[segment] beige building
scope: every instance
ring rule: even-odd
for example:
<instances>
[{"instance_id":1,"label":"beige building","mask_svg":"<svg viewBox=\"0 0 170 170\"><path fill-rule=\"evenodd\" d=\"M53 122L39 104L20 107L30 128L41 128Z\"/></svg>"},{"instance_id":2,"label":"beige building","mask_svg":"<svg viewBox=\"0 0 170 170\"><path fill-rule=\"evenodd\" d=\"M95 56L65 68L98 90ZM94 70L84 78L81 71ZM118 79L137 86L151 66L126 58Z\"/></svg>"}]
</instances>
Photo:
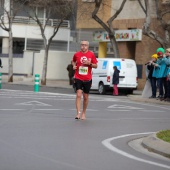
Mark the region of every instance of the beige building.
<instances>
[{"instance_id":1,"label":"beige building","mask_svg":"<svg viewBox=\"0 0 170 170\"><path fill-rule=\"evenodd\" d=\"M144 35L142 35L141 40L135 41L137 40L125 41L118 41L118 46L121 58L130 58L135 60L137 65L138 71L138 89L143 89L146 80L145 67L145 63L147 63L151 58L152 54L156 53L156 49L161 45L155 41ZM122 11L118 16L113 22L113 28L116 30L123 30L142 29L145 18L144 12L142 10L137 0L127 0L127 1ZM95 20L91 18L92 11L94 10L95 5L93 0L78 0L77 20L77 24L76 26L78 30L86 30L97 31L105 31ZM116 11L119 8L122 1L114 0L104 0L105 5L102 5L99 11L98 17L99 16L102 20L106 22ZM151 25L151 29L155 29L155 28L159 29L159 23L153 18L156 18L156 13L152 13L151 15L152 19ZM153 0L152 10L151 11L155 12L155 8ZM100 43L98 42L99 47L98 52L100 51Z\"/></svg>"}]
</instances>

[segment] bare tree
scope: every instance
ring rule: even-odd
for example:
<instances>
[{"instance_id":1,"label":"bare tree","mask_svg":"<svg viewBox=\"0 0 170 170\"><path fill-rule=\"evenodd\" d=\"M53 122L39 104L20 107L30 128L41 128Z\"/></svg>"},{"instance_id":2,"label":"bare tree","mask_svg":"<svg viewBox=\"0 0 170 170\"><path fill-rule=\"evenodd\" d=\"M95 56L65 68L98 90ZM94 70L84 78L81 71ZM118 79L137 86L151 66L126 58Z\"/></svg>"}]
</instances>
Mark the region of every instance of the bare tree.
<instances>
[{"instance_id":1,"label":"bare tree","mask_svg":"<svg viewBox=\"0 0 170 170\"><path fill-rule=\"evenodd\" d=\"M117 17L123 9L124 6L126 2L126 0L123 0L121 4L119 9L115 12L113 16L112 16L108 19L107 23L103 23L105 22L100 18L97 15L98 12L102 5L105 5L104 0L95 0L95 8L92 14L92 19L93 17L96 21L97 22L107 31L109 36L110 40L114 53L114 57L118 57L118 58L120 57L117 43L114 34L115 36L115 31L113 27L113 20L117 18Z\"/></svg>"},{"instance_id":2,"label":"bare tree","mask_svg":"<svg viewBox=\"0 0 170 170\"><path fill-rule=\"evenodd\" d=\"M42 85L46 85L47 68L48 58L48 54L50 45L53 39L54 38L65 19L69 19L67 18L71 15L73 6L72 5L72 1L68 0L30 0L29 3L29 15L38 25L40 29L44 44L45 53L44 58L43 66L41 83ZM50 27L54 30L52 30L51 36L47 37L46 32L47 26L49 21L52 16L55 16L58 21L56 25ZM44 9L44 14L45 14L43 23L41 20L38 16L36 12L35 7L40 7Z\"/></svg>"},{"instance_id":3,"label":"bare tree","mask_svg":"<svg viewBox=\"0 0 170 170\"><path fill-rule=\"evenodd\" d=\"M153 8L151 8L151 1L153 4L153 1L151 0L144 0L144 2L143 4L141 0L138 0L138 1L146 16L145 21L143 25L143 34L157 41L162 47L166 49L166 48L170 47L170 8L170 4L164 5L162 5L162 1L158 0L155 0L155 11L152 11ZM153 17L152 19L151 17L151 12L153 12L156 14L158 23L159 23L161 27L164 32L164 34L162 35L159 30L160 29L154 28L156 29L152 28L151 30L151 25Z\"/></svg>"},{"instance_id":4,"label":"bare tree","mask_svg":"<svg viewBox=\"0 0 170 170\"><path fill-rule=\"evenodd\" d=\"M7 1L4 1L2 4L4 5L1 10L2 11L3 11L0 15L0 27L4 30L8 32L9 36L9 47L8 51L9 57L8 64L9 62L8 70L9 68L8 75L8 82L13 82L13 38L12 27L13 21L16 15L22 8L22 7L26 1L22 0L11 0Z\"/></svg>"}]
</instances>

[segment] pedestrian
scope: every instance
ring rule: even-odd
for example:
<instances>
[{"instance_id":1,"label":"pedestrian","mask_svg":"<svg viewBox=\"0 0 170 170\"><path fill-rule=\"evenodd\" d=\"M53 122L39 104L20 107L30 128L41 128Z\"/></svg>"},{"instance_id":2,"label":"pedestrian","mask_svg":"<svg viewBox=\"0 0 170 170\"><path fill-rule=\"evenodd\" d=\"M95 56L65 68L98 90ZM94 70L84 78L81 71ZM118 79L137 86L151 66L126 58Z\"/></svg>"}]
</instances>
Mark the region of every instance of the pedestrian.
<instances>
[{"instance_id":1,"label":"pedestrian","mask_svg":"<svg viewBox=\"0 0 170 170\"><path fill-rule=\"evenodd\" d=\"M165 71L166 78L166 82L167 92L167 96L165 97L168 97L164 100L170 102L170 48L169 48L167 49L166 50L166 54L165 52L166 58L165 62L166 64L166 73Z\"/></svg>"},{"instance_id":2,"label":"pedestrian","mask_svg":"<svg viewBox=\"0 0 170 170\"><path fill-rule=\"evenodd\" d=\"M159 71L158 72L157 77L159 92L159 99L162 100L166 98L167 89L166 88L166 78L165 74L166 66L165 60L166 60L165 54L165 50L163 48L159 48L155 51L157 51L158 58L157 62Z\"/></svg>"},{"instance_id":3,"label":"pedestrian","mask_svg":"<svg viewBox=\"0 0 170 170\"><path fill-rule=\"evenodd\" d=\"M3 68L2 63L1 57L0 59L0 67Z\"/></svg>"},{"instance_id":4,"label":"pedestrian","mask_svg":"<svg viewBox=\"0 0 170 170\"><path fill-rule=\"evenodd\" d=\"M88 105L89 97L89 93L92 83L92 68L97 68L97 62L98 62L93 52L89 51L89 42L85 40L81 41L81 50L75 53L72 60L73 68L75 71L75 76L74 74L76 93L76 106L77 114L75 118L76 119L80 119L85 120L86 118L86 110ZM83 94L83 109L81 114L81 98Z\"/></svg>"},{"instance_id":5,"label":"pedestrian","mask_svg":"<svg viewBox=\"0 0 170 170\"><path fill-rule=\"evenodd\" d=\"M156 77L153 77L153 72L155 65L156 67L156 62L158 58L158 55L157 54L154 54L151 56L152 60L147 63L147 69L149 70L148 77L149 80L151 85L152 95L148 98L156 98L157 84Z\"/></svg>"},{"instance_id":6,"label":"pedestrian","mask_svg":"<svg viewBox=\"0 0 170 170\"><path fill-rule=\"evenodd\" d=\"M70 64L68 64L68 65L66 69L67 69L68 73L69 81L69 85L73 85L73 79L75 70L74 72L72 62L72 60Z\"/></svg>"},{"instance_id":7,"label":"pedestrian","mask_svg":"<svg viewBox=\"0 0 170 170\"><path fill-rule=\"evenodd\" d=\"M120 72L117 68L117 66L113 66L113 70L114 70L112 81L113 87L113 94L114 96L118 96L118 89L117 85L119 84L119 74Z\"/></svg>"}]
</instances>

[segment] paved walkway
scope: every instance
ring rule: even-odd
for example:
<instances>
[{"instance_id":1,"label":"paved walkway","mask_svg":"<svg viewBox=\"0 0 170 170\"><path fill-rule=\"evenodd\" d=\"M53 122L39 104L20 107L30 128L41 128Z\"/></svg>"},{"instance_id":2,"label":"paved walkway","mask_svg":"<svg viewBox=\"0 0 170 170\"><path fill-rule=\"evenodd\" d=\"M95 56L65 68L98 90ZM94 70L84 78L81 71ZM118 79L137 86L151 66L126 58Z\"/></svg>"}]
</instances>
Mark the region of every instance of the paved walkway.
<instances>
[{"instance_id":1,"label":"paved walkway","mask_svg":"<svg viewBox=\"0 0 170 170\"><path fill-rule=\"evenodd\" d=\"M148 136L148 137L143 139L142 145L148 149L152 151L167 157L170 158L170 143L166 142L165 142L161 140L156 137L156 134L152 134L154 135ZM133 101L149 103L165 105L169 105L170 107L170 102L167 102L154 99L144 98L142 96L142 91L140 90L135 90L133 95L128 95L129 98ZM72 86L70 85L68 80L47 80L46 86L49 87L55 87L66 88L70 88L71 90ZM34 85L34 81L31 79L19 80L15 80L14 78L14 82L8 84L12 84L29 85ZM6 79L5 79L1 81L4 83L8 83Z\"/></svg>"}]
</instances>

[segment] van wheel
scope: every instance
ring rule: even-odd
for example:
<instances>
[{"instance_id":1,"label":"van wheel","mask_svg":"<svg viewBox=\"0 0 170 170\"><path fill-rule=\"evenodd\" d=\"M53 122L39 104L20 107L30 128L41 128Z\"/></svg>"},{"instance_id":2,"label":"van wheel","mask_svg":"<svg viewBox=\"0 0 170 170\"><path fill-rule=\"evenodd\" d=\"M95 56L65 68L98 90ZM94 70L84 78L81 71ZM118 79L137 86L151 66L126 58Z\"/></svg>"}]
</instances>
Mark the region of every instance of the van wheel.
<instances>
[{"instance_id":1,"label":"van wheel","mask_svg":"<svg viewBox=\"0 0 170 170\"><path fill-rule=\"evenodd\" d=\"M105 94L106 90L105 92L105 87L103 83L100 83L98 89L99 94Z\"/></svg>"}]
</instances>

